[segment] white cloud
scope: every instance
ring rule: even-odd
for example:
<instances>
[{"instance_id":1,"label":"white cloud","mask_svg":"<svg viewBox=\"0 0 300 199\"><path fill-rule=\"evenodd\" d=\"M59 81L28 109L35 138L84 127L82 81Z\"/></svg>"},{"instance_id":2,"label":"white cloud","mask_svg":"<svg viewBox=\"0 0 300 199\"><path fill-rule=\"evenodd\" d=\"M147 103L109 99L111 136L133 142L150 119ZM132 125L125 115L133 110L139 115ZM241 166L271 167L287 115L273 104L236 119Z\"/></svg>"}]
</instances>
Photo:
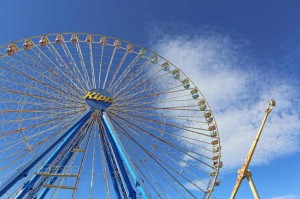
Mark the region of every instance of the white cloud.
<instances>
[{"instance_id":1,"label":"white cloud","mask_svg":"<svg viewBox=\"0 0 300 199\"><path fill-rule=\"evenodd\" d=\"M228 37L220 34L208 34L189 37L185 36L167 35L153 42L154 50L161 55L179 67L198 87L206 98L212 109L216 118L221 137L222 153L222 158L225 168L232 169L241 166L248 152L253 141L264 114L264 110L270 97L276 98L277 105L269 117L251 164L254 165L268 163L274 159L281 156L299 151L299 137L300 133L299 100L300 95L296 88L293 84L293 80L287 81L281 76L285 74L262 73L254 67L250 60L243 50L242 44L237 44Z\"/></svg>"}]
</instances>

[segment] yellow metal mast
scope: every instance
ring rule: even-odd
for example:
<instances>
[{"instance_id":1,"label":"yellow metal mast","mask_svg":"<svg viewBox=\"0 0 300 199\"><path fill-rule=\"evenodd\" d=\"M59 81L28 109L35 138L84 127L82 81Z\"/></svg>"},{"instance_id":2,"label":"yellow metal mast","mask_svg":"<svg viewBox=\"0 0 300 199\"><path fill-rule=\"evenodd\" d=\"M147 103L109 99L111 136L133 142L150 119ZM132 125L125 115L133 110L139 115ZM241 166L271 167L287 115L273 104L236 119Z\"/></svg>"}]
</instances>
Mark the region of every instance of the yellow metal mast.
<instances>
[{"instance_id":1,"label":"yellow metal mast","mask_svg":"<svg viewBox=\"0 0 300 199\"><path fill-rule=\"evenodd\" d=\"M248 169L250 163L256 147L263 129L265 123L270 113L275 105L276 104L274 99L270 99L270 101L269 101L265 111L265 115L257 134L253 143L247 156L243 165L239 171L238 169L238 175L237 180L232 192L230 199L234 199L244 178L246 177L248 181L253 194L255 199L259 199L260 198L257 191L253 181L252 178L252 173Z\"/></svg>"}]
</instances>

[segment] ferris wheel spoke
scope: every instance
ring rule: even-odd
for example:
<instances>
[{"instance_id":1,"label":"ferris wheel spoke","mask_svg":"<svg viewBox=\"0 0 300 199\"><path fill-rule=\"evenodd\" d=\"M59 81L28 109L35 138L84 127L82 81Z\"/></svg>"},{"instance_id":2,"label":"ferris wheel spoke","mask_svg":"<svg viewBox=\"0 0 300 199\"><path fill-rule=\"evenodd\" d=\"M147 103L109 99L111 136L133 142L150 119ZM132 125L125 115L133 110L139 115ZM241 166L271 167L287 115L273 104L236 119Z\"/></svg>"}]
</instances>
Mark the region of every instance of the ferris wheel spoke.
<instances>
[{"instance_id":1,"label":"ferris wheel spoke","mask_svg":"<svg viewBox=\"0 0 300 199\"><path fill-rule=\"evenodd\" d=\"M167 145L174 149L175 149L179 152L188 156L193 159L202 163L202 164L207 166L211 168L211 169L215 169L215 168L197 157L196 158L193 154L192 156L187 150L186 152L186 148L180 147L175 145L177 144L173 143L172 143L161 138L157 136L152 133L151 133L143 128L139 127L138 125L134 124L131 122L112 113L110 113L114 116L126 122L132 127L136 130L150 137L152 137L156 139L162 143ZM202 155L195 152L192 153L195 154L202 156Z\"/></svg>"},{"instance_id":2,"label":"ferris wheel spoke","mask_svg":"<svg viewBox=\"0 0 300 199\"><path fill-rule=\"evenodd\" d=\"M142 75L143 70L147 64L149 64L148 62L144 62L141 66L136 69L136 73L132 73L131 80L130 78L127 84L126 84L114 94L118 97L120 97L124 96L124 94L128 93L146 84L148 80L148 83L151 83L151 81L149 81L151 79L160 72L161 72L161 69L160 69L152 74L152 75L150 74L154 71L149 70L144 73L146 74L144 74L139 77L138 77L141 73ZM133 85L136 85L132 88L129 88L129 87ZM142 81L140 84L139 81ZM128 88L128 91L127 89Z\"/></svg>"},{"instance_id":3,"label":"ferris wheel spoke","mask_svg":"<svg viewBox=\"0 0 300 199\"><path fill-rule=\"evenodd\" d=\"M163 89L158 86L153 87L153 86L148 87L150 86L145 85L143 89L142 87L141 90L133 93L129 93L125 96L127 97L121 97L115 102L116 104L120 103L122 104L131 103L144 103L145 101L150 102L144 98L149 97L156 97L156 95L161 95L165 93L166 94L172 91L175 92L175 91L179 92L181 91L174 90L179 88L182 86L175 86L162 90L160 89ZM160 103L157 104L159 104L165 99L160 99L158 98ZM158 90L155 92L152 91L156 89Z\"/></svg>"},{"instance_id":4,"label":"ferris wheel spoke","mask_svg":"<svg viewBox=\"0 0 300 199\"><path fill-rule=\"evenodd\" d=\"M167 198L170 198L168 194L165 192L166 188L165 186L163 189L163 185L160 184L157 179L160 178L161 178L160 182L162 180L172 187L176 192L180 194L180 192L173 186L171 182L170 182L162 175L160 173L157 169L152 166L154 164L149 163L145 164L140 160L143 159L146 163L145 155L138 160L143 167L147 170L149 170L147 167L147 166L151 168L150 169L151 170L158 175L155 177L149 173L150 176L157 184L163 191L160 192L163 193L164 193ZM129 140L133 140L134 138L129 136L128 131L125 130L126 127L121 124L123 123L118 123L120 122L116 123L116 127L120 132L124 132L121 134L119 134L123 137L122 135L124 134ZM135 154L133 157L139 157L139 156L135 151L137 150L133 149L132 150L132 145L127 142L124 138L124 142L128 144L125 145L128 146L131 151ZM142 176L145 176L147 174L142 172L141 171ZM132 129L128 129L128 130L133 131ZM151 187L151 185L153 183L149 183ZM147 177L146 179L148 179Z\"/></svg>"},{"instance_id":5,"label":"ferris wheel spoke","mask_svg":"<svg viewBox=\"0 0 300 199\"><path fill-rule=\"evenodd\" d=\"M77 44L76 42L76 47L77 51L80 61L81 66L84 74L84 76L88 83L88 87L87 88L88 90L91 89L92 86L90 78L88 74L88 73L84 60L81 49L79 42Z\"/></svg>"},{"instance_id":6,"label":"ferris wheel spoke","mask_svg":"<svg viewBox=\"0 0 300 199\"><path fill-rule=\"evenodd\" d=\"M68 144L60 153L51 164L47 166L49 171L50 172L57 173L55 172L60 173L64 168L65 164L68 164L72 158L73 155L74 155L70 150L80 144L85 137L85 133L86 134L84 130L82 130L76 137L72 139L73 141ZM30 191L29 195L33 197L37 197L37 196L42 189L42 187L46 187L47 183L52 184L56 181L56 178L53 178L51 181L49 177L43 177L45 178L40 178L38 182L37 181L32 191ZM88 128L88 124L86 127Z\"/></svg>"},{"instance_id":7,"label":"ferris wheel spoke","mask_svg":"<svg viewBox=\"0 0 300 199\"><path fill-rule=\"evenodd\" d=\"M79 180L80 176L80 174L82 171L83 165L84 165L87 153L89 144L90 144L91 137L94 123L94 120L92 120L90 124L90 127L86 130L88 135L87 139L87 143L84 150L85 150L85 151L82 158L79 168L78 175L77 179L76 177L75 187L78 187ZM74 189L72 194L72 198L76 197L75 196L75 193L76 189Z\"/></svg>"},{"instance_id":8,"label":"ferris wheel spoke","mask_svg":"<svg viewBox=\"0 0 300 199\"><path fill-rule=\"evenodd\" d=\"M73 66L76 71L74 72L74 76L75 76L83 91L84 90L87 88L88 88L88 84L86 80L84 78L81 72L80 71L80 70L75 61L72 54L71 55L70 50L68 46L65 41L62 44L62 45L64 52L68 59L71 65L73 65ZM71 71L73 70L71 69L70 69ZM85 86L83 84L84 82ZM78 73L78 77L77 75Z\"/></svg>"},{"instance_id":9,"label":"ferris wheel spoke","mask_svg":"<svg viewBox=\"0 0 300 199\"><path fill-rule=\"evenodd\" d=\"M180 92L185 91L185 89L175 90L174 91L172 87L171 89L169 89L155 93L151 93L144 95L139 96L135 98L133 97L129 98L125 98L118 100L116 100L116 102L120 102L129 101L134 102L132 101L137 101L150 98L151 97L158 97L168 95L180 93Z\"/></svg>"},{"instance_id":10,"label":"ferris wheel spoke","mask_svg":"<svg viewBox=\"0 0 300 199\"><path fill-rule=\"evenodd\" d=\"M58 62L59 66L65 66L65 70L66 68L70 74L69 76L67 73L62 72L62 70L56 65L55 65L56 67L64 76L66 78L71 82L73 86L69 85L74 88L73 89L73 90L78 92L78 91L84 93L84 91L80 88L79 88L78 84L73 81L72 77L74 76L78 83L81 84L81 83L78 77L65 61L51 42L47 46L47 47L52 54L55 55L56 59L54 59ZM76 90L75 89L76 87Z\"/></svg>"},{"instance_id":11,"label":"ferris wheel spoke","mask_svg":"<svg viewBox=\"0 0 300 199\"><path fill-rule=\"evenodd\" d=\"M5 169L12 164L23 158L24 156L25 155L30 153L30 150L29 150L25 148L25 149L15 152L14 154L8 157L6 157L6 159L0 160L2 161L7 160L13 157L14 157L19 154L22 153L24 153L15 158L5 166L1 168L0 167L0 171ZM52 135L45 139L40 141L41 142L35 143L35 144L31 146L32 150L33 150L38 147L42 145L42 144L58 134L62 131L63 130L59 131L56 134ZM30 159L24 162L25 165L27 161L30 161ZM8 172L7 176L11 174L13 172L9 173ZM6 177L5 175L4 177Z\"/></svg>"},{"instance_id":12,"label":"ferris wheel spoke","mask_svg":"<svg viewBox=\"0 0 300 199\"><path fill-rule=\"evenodd\" d=\"M165 121L150 119L151 118L140 116L141 115L143 115L145 116L145 113L143 113L139 115L134 114L132 114L132 111L122 111L118 109L117 111L110 110L109 113L118 114L119 117L122 118L129 118L137 120L135 121L147 122L151 124L164 125L168 126L175 129L177 128L184 131L188 131L192 133L194 133L200 136L210 137L211 136L204 133L199 132L199 129L200 131L204 130L206 131L207 129L198 128L194 128L190 126L181 126L172 124ZM208 142L203 141L199 140L199 142L205 143L210 145L210 143ZM160 117L160 115L156 115L155 118ZM191 129L195 129L196 130L191 130ZM198 131L196 131L197 129Z\"/></svg>"},{"instance_id":13,"label":"ferris wheel spoke","mask_svg":"<svg viewBox=\"0 0 300 199\"><path fill-rule=\"evenodd\" d=\"M104 81L102 88L103 90L105 88L107 79L110 71L111 67L115 54L115 53L117 49L117 47L115 46L112 53L108 67L108 69L107 69Z\"/></svg>"},{"instance_id":14,"label":"ferris wheel spoke","mask_svg":"<svg viewBox=\"0 0 300 199\"><path fill-rule=\"evenodd\" d=\"M197 147L197 148L202 150L202 149L206 151L212 152L213 151L207 148L207 147L210 143L194 138L193 138L179 134L178 135L174 133L170 132L157 128L156 128L149 124L144 124L144 126L148 128L153 130L153 132L158 132L164 135L172 137L178 140L180 140L180 142L185 143L190 146ZM197 153L196 154L198 155L205 158L209 159L211 158L204 155ZM207 145L205 146L199 145L198 143L202 143ZM190 150L189 152L192 153L194 152ZM137 119L135 119L138 121L141 121ZM185 150L186 150L186 148L182 148ZM141 123L143 120L140 122Z\"/></svg>"},{"instance_id":15,"label":"ferris wheel spoke","mask_svg":"<svg viewBox=\"0 0 300 199\"><path fill-rule=\"evenodd\" d=\"M5 92L10 94L14 94L26 97L29 97L42 100L50 102L53 102L53 104L58 104L58 105L61 103L54 103L57 101L62 101L65 99L61 98L57 98L46 96L45 96L34 94L29 93L21 92L17 90L12 90L4 88L1 88L0 86L0 91ZM70 99L65 101L73 103L83 104L81 101L81 103L77 101L72 101L74 100Z\"/></svg>"},{"instance_id":16,"label":"ferris wheel spoke","mask_svg":"<svg viewBox=\"0 0 300 199\"><path fill-rule=\"evenodd\" d=\"M42 57L42 56L46 58L55 68L53 69L57 69L59 73L60 73L70 81L74 84L74 83L69 76L64 73L62 69L49 58L37 45L36 48L39 52L35 52L37 51L33 49L33 51L37 56L40 60L41 62L45 62L45 61ZM55 76L59 78L64 84L65 85L70 89L74 91L75 91L76 94L79 91L74 87L72 86L64 80L56 73L52 70L44 66L44 64L41 64L43 67ZM48 49L50 49L49 47L48 45ZM50 45L52 45L51 42ZM54 48L53 45L52 47Z\"/></svg>"},{"instance_id":17,"label":"ferris wheel spoke","mask_svg":"<svg viewBox=\"0 0 300 199\"><path fill-rule=\"evenodd\" d=\"M141 66L136 66L138 67L127 76L125 78L127 79L123 79L123 81L118 84L113 91L115 94L117 96L123 93L122 92L123 91L124 91L123 94L130 85L136 85L133 83L136 83L142 78L138 77L138 76L143 73L143 69L145 69L145 68L149 63L150 62L146 61L142 63ZM149 71L146 71L146 74L148 74L150 73L150 69ZM143 76L145 76L144 74Z\"/></svg>"},{"instance_id":18,"label":"ferris wheel spoke","mask_svg":"<svg viewBox=\"0 0 300 199\"><path fill-rule=\"evenodd\" d=\"M57 96L57 97L61 97L63 98L52 98L56 96L56 94L51 93L44 90L39 89L39 88L28 85L23 85L20 83L15 81L9 80L4 80L2 81L10 85L24 87L25 89L23 90L29 92L27 93L21 92L17 90L11 90L6 87L0 87L1 90L4 91L8 93L13 93L19 95L24 95L22 96L26 97L30 96L33 97L33 95L28 93L36 93L40 95L34 95L36 98L41 99L50 103L50 102L53 104L62 105L64 104L57 102L60 101L65 98L60 95ZM26 104L30 104L30 102L28 102L14 101L18 104L22 104L20 103ZM14 100L8 100L5 102L14 102L12 101ZM51 98L47 97L46 96L46 95L51 96ZM33 102L36 104L37 104L37 102ZM3 79L1 78L0 78L1 81ZM83 104L82 101L81 104ZM68 97L67 99L69 99ZM4 101L3 99L2 101ZM74 102L73 100L72 102ZM32 101L31 103L33 103Z\"/></svg>"},{"instance_id":19,"label":"ferris wheel spoke","mask_svg":"<svg viewBox=\"0 0 300 199\"><path fill-rule=\"evenodd\" d=\"M35 82L37 82L42 85L45 86L53 91L55 91L59 93L63 96L66 95L70 95L68 96L74 97L73 95L69 93L59 89L53 87L53 86L46 83L40 80L39 80L36 78L24 73L17 70L12 70L2 66L0 66L0 68L2 68L8 71L15 73L17 75L19 75L31 80ZM79 97L76 99L80 99Z\"/></svg>"},{"instance_id":20,"label":"ferris wheel spoke","mask_svg":"<svg viewBox=\"0 0 300 199\"><path fill-rule=\"evenodd\" d=\"M173 168L164 162L164 161L157 157L140 144L134 139L129 135L125 133L125 135L128 135L131 139L136 144L151 158L153 159L155 163L159 165L160 167L161 168L172 178L184 189L193 197L196 198L196 196L191 193L180 181L178 181L177 177L176 177L165 167L166 165L169 169L173 170ZM187 178L186 180L190 182ZM176 174L176 169L175 172Z\"/></svg>"},{"instance_id":21,"label":"ferris wheel spoke","mask_svg":"<svg viewBox=\"0 0 300 199\"><path fill-rule=\"evenodd\" d=\"M134 163L134 165L137 169L143 178L143 180L147 182L149 185L154 191L159 198L163 198L162 197L158 191L157 188L154 187L152 182L154 181L155 183L159 188L163 190L164 189L155 177L150 173L149 174L151 179L152 179L151 183L150 181L144 172L142 172L138 165L136 164L138 164L142 167L147 170L146 165L140 160L143 159L138 153L136 153L132 146L126 140L122 135L124 142L131 152L135 157L139 157L138 163ZM150 169L158 174L156 170L153 168ZM167 198L170 198L170 196L166 193L165 192ZM162 177L162 179L166 182L167 182L165 178ZM117 130L122 131L121 129L117 127L116 129L119 129ZM147 165L151 166L151 164L149 164ZM154 197L153 195L152 197Z\"/></svg>"},{"instance_id":22,"label":"ferris wheel spoke","mask_svg":"<svg viewBox=\"0 0 300 199\"><path fill-rule=\"evenodd\" d=\"M9 142L2 146L3 148L0 152L4 152L3 153L8 150L9 150L14 147L19 145L20 143L21 145L24 140L22 137L22 139L16 140L12 141L14 142ZM42 134L44 134L48 132L52 132L50 131L57 129L57 125L50 128L43 131L39 131L38 133L33 134L29 136L26 136L26 139L29 140L33 139L38 136ZM63 124L59 125L60 127L61 125L62 129L65 129L70 123L69 124L66 120ZM44 140L47 141L46 138L41 139L43 140L39 140L43 142ZM29 150L31 148L33 148L33 146L29 146L31 147L28 149L26 148L24 149ZM58 134L53 134L55 135L59 134L57 133ZM0 161L2 161L1 159Z\"/></svg>"},{"instance_id":23,"label":"ferris wheel spoke","mask_svg":"<svg viewBox=\"0 0 300 199\"><path fill-rule=\"evenodd\" d=\"M89 46L90 61L91 70L92 74L91 73L92 77L92 82L93 88L96 88L95 73L94 65L93 56L92 43L90 43Z\"/></svg>"},{"instance_id":24,"label":"ferris wheel spoke","mask_svg":"<svg viewBox=\"0 0 300 199\"><path fill-rule=\"evenodd\" d=\"M192 154L197 155L202 158L206 158L208 161L210 158L200 154L196 152L191 149L190 149L187 151L186 147L177 147L181 150L179 151L184 153L185 156L188 152L188 154ZM156 132L156 130L159 132L166 133L164 132L156 129L150 128L151 129L154 131L152 132ZM186 142L190 148L191 146L195 147L196 146L188 142ZM204 148L206 151L207 149L202 146L199 146L195 145L201 149L202 148ZM149 126L150 125L145 125L144 123L144 126L149 128ZM147 140L144 140L139 142L143 143L141 142L145 141L147 142ZM200 162L202 163L206 163L202 160ZM173 136L172 134L169 135ZM197 161L199 161L198 158ZM155 147L157 147L156 145Z\"/></svg>"},{"instance_id":25,"label":"ferris wheel spoke","mask_svg":"<svg viewBox=\"0 0 300 199\"><path fill-rule=\"evenodd\" d=\"M160 90L163 88L159 86L158 85L154 87L155 86L150 86L144 85L144 88L142 87L139 88L142 90L138 91L138 90L134 92L128 92L125 96L125 93L122 97L120 96L116 99L119 99L115 102L116 104L120 102L123 103L125 102L126 103L130 102L133 103L132 100L136 100L133 102L139 102L137 101L143 99L146 97L156 96L157 94L169 91L174 91L174 89L182 87L180 85L176 85L172 87L168 88L163 89L165 90ZM158 90L155 92L152 91L156 89ZM183 90L178 91L179 92ZM143 100L142 102L144 102ZM162 99L161 100L162 102Z\"/></svg>"},{"instance_id":26,"label":"ferris wheel spoke","mask_svg":"<svg viewBox=\"0 0 300 199\"><path fill-rule=\"evenodd\" d=\"M108 89L110 89L112 85L112 84L114 81L117 75L125 60L128 54L128 51L126 51L120 61L114 73L113 74L113 75L110 81L109 80Z\"/></svg>"},{"instance_id":27,"label":"ferris wheel spoke","mask_svg":"<svg viewBox=\"0 0 300 199\"><path fill-rule=\"evenodd\" d=\"M91 199L92 199L93 195L93 186L94 182L95 166L95 160L96 144L96 131L94 128L94 132L93 135L94 133L93 144L92 160L92 164L91 168L92 166L91 177L90 189L89 193L91 194L89 194Z\"/></svg>"},{"instance_id":28,"label":"ferris wheel spoke","mask_svg":"<svg viewBox=\"0 0 300 199\"><path fill-rule=\"evenodd\" d=\"M34 129L38 127L45 126L50 124L54 124L58 122L57 121L56 119L53 119L49 120L36 124L29 126L24 127L19 129L10 130L10 131L2 133L0 136L1 139L4 136L10 135L22 132L24 132L30 129Z\"/></svg>"},{"instance_id":29,"label":"ferris wheel spoke","mask_svg":"<svg viewBox=\"0 0 300 199\"><path fill-rule=\"evenodd\" d=\"M98 121L99 132L98 137L100 145L100 149L101 153L102 161L103 175L104 182L106 194L106 199L109 199L110 198L109 194L110 196L109 184L108 180L108 176L107 167L106 169L107 161L104 153L104 149L103 142L102 144L100 137L100 133L102 136L104 132L103 131L102 124L101 126L100 121L98 118L97 123Z\"/></svg>"},{"instance_id":30,"label":"ferris wheel spoke","mask_svg":"<svg viewBox=\"0 0 300 199\"><path fill-rule=\"evenodd\" d=\"M158 117L168 119L174 119L185 122L192 122L200 124L206 124L207 122L208 121L194 120L188 119L192 116L190 115L186 116L182 115L182 113L179 115L172 115L169 113L171 115L168 115L160 113L153 112L153 113L146 109L132 110L131 109L127 110L126 108L122 107L112 107L108 110L111 111L118 111L127 113L127 112L131 113L140 114L145 116L154 117ZM200 118L203 119L204 117ZM145 105L144 103L143 105Z\"/></svg>"},{"instance_id":31,"label":"ferris wheel spoke","mask_svg":"<svg viewBox=\"0 0 300 199\"><path fill-rule=\"evenodd\" d=\"M27 53L24 52L24 51L20 54L23 55L23 56L17 55L19 59L17 60L13 58L11 60L14 62L11 64L5 62L11 66L15 66L20 64L27 68L26 69L25 73L26 71L29 75L29 72L33 72L39 74L39 77L42 77L50 81L53 85L60 86L60 84L58 84L56 80L59 76L55 73L49 69L42 63L37 61L37 59ZM50 73L48 74L53 74L50 76L46 76L46 71ZM38 71L38 66L42 66L41 71ZM32 63L28 62L32 59ZM28 63L26 64L25 61L30 63ZM25 58L23 58L24 55ZM51 79L54 78L56 78L55 79ZM24 62L21 62L22 61ZM61 81L61 78L60 79Z\"/></svg>"},{"instance_id":32,"label":"ferris wheel spoke","mask_svg":"<svg viewBox=\"0 0 300 199\"><path fill-rule=\"evenodd\" d=\"M19 196L26 198L79 198L83 197L118 198L127 198L136 196L138 198L198 198L209 199L215 187L219 185L218 177L221 166L220 139L213 113L201 92L193 82L182 71L167 60L153 52L135 44L112 37L97 34L75 33L61 33L33 37L13 42L0 47L0 101L2 105L0 109L0 198L15 198ZM65 136L69 137L58 144L58 148L52 145ZM36 161L27 173L25 170L32 161ZM39 173L40 169L47 169L48 174ZM25 171L27 176L17 176L21 171ZM43 157L39 156L41 151L48 151ZM32 185L26 184L33 179L37 179ZM79 118L90 109L89 115Z\"/></svg>"},{"instance_id":33,"label":"ferris wheel spoke","mask_svg":"<svg viewBox=\"0 0 300 199\"><path fill-rule=\"evenodd\" d=\"M15 69L17 70L15 70L9 69L5 67L1 66L0 67L1 68L13 73L13 74L21 76L34 82L36 82L43 86L45 86L50 89L54 91L60 92L61 93L65 91L63 91L58 89L53 87L53 86L43 82L44 81L39 80L36 78L29 75L18 70L12 65L8 64L10 66ZM64 94L68 94L69 95L68 93L64 93ZM29 86L27 85L26 85L27 87Z\"/></svg>"},{"instance_id":34,"label":"ferris wheel spoke","mask_svg":"<svg viewBox=\"0 0 300 199\"><path fill-rule=\"evenodd\" d=\"M176 95L176 97L167 98L161 99L150 101L138 101L132 102L128 101L124 101L119 105L124 105L128 106L133 105L144 105L165 103L168 104L172 104L176 102L177 103L184 103L188 104L194 101L194 99L177 99L180 98L188 97L191 95L189 94L187 95L182 95L180 96ZM110 106L112 107L116 106L114 105ZM117 101L116 104L118 105Z\"/></svg>"},{"instance_id":35,"label":"ferris wheel spoke","mask_svg":"<svg viewBox=\"0 0 300 199\"><path fill-rule=\"evenodd\" d=\"M140 59L140 57L141 56L137 55L135 57L130 63L127 67L119 76L115 82L113 82L110 88L113 92L114 91L119 87L119 84L123 84L124 82L124 80L125 78L132 79L130 78L132 74L134 74L136 71L131 72L130 70L134 67L135 67L137 63ZM130 72L131 74L130 76L128 75ZM101 66L100 69L101 71Z\"/></svg>"},{"instance_id":36,"label":"ferris wheel spoke","mask_svg":"<svg viewBox=\"0 0 300 199\"><path fill-rule=\"evenodd\" d=\"M104 46L102 43L101 47L101 51L100 60L99 69L100 67L98 78L98 88L101 88L101 79L102 81L101 77L102 78L101 74L102 76L102 72L103 58L105 44Z\"/></svg>"}]
</instances>

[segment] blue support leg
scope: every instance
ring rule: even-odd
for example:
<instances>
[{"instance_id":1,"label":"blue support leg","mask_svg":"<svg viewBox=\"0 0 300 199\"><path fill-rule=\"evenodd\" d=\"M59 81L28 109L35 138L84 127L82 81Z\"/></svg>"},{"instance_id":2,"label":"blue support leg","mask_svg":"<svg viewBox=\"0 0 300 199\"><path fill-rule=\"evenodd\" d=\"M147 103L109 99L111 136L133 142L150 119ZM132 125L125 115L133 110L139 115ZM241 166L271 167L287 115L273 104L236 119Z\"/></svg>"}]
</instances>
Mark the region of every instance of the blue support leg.
<instances>
[{"instance_id":1,"label":"blue support leg","mask_svg":"<svg viewBox=\"0 0 300 199\"><path fill-rule=\"evenodd\" d=\"M103 145L104 152L107 164L108 164L108 166L113 184L115 191L116 194L118 199L122 199L121 194L121 192L125 192L123 190L125 189L122 184L120 184L120 189L118 185L118 180L116 175L120 173L119 172L118 170L117 172L117 167L115 167L116 169L114 169L113 162L109 155L109 149L110 151L108 144L107 146L107 141L105 141L104 132L100 132L100 138ZM123 193L122 195L124 195Z\"/></svg>"},{"instance_id":2,"label":"blue support leg","mask_svg":"<svg viewBox=\"0 0 300 199\"><path fill-rule=\"evenodd\" d=\"M130 181L129 177L127 173L124 165L122 161L122 159L118 150L116 144L113 139L110 133L109 134L109 130L106 125L104 125L105 133L106 131L106 136L108 139L109 143L112 148L112 153L115 158L114 164L118 165L118 169L119 168L125 183L125 187L126 187L129 193L129 196L126 196L126 198L136 199L136 193Z\"/></svg>"},{"instance_id":3,"label":"blue support leg","mask_svg":"<svg viewBox=\"0 0 300 199\"><path fill-rule=\"evenodd\" d=\"M20 169L19 173L26 170L27 172L34 166L57 145L62 141L63 141L51 156L47 160L39 171L40 172L41 172L47 169L47 166L51 164L67 144L77 132L87 121L90 117L92 113L92 111L87 111L83 116L83 117L78 120L71 128L64 132L62 136L53 143L46 149L41 152L32 160ZM40 177L39 175L35 174L29 181L24 184L23 188L15 198L20 199L24 196L31 190L35 183ZM21 173L15 177L15 179L11 180L11 182L7 184L6 185L3 190L7 190L12 186L19 180L21 179L20 175L23 173Z\"/></svg>"},{"instance_id":4,"label":"blue support leg","mask_svg":"<svg viewBox=\"0 0 300 199\"><path fill-rule=\"evenodd\" d=\"M111 123L109 118L105 112L102 112L102 116L101 119L104 127L106 131L112 145L115 149L115 153L118 158L118 163L122 168L123 162L126 166L128 171L135 185L144 199L150 198L150 194L149 194L140 177L136 171L135 168L128 155L114 128ZM124 168L124 176L122 171L122 174L125 180L127 186L132 197L136 198L136 194L134 197L135 192L134 190L134 195L131 189L132 187L130 181L125 179L129 177L128 176L125 170Z\"/></svg>"},{"instance_id":5,"label":"blue support leg","mask_svg":"<svg viewBox=\"0 0 300 199\"><path fill-rule=\"evenodd\" d=\"M69 146L69 147L63 155L59 155L59 157L63 157L56 161L55 159L56 165L53 167L58 168L57 171L52 171L60 174L63 170L64 168L68 163L73 155L72 149L77 147L81 143L85 136L84 132L83 135L79 135L77 136L79 137L75 138L75 142ZM28 198L30 199L35 197L37 193L44 184L45 183L50 179L49 183L47 184L52 185L56 181L58 177L56 176L51 179L51 177L44 177L34 188L28 195ZM39 197L39 199L43 199L47 194L49 192L50 188L45 188L42 193ZM74 140L70 141L73 142L73 141Z\"/></svg>"}]
</instances>

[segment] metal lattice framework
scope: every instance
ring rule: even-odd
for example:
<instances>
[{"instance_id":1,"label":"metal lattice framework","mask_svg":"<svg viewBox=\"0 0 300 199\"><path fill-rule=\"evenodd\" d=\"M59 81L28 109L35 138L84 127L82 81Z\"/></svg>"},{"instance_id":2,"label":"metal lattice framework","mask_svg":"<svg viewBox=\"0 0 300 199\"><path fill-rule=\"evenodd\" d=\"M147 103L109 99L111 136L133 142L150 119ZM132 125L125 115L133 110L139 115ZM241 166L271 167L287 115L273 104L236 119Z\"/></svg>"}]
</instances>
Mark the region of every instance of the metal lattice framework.
<instances>
[{"instance_id":1,"label":"metal lattice framework","mask_svg":"<svg viewBox=\"0 0 300 199\"><path fill-rule=\"evenodd\" d=\"M222 167L219 136L215 120L209 106L200 91L186 75L170 62L153 52L127 41L96 34L76 33L64 33L32 37L0 47L0 104L0 195L6 198L35 198L69 198L73 197L86 198L209 198L215 186L220 184L218 177L219 169ZM112 94L114 101L105 111L90 108L84 98L88 91L95 88L104 89Z\"/></svg>"}]
</instances>

